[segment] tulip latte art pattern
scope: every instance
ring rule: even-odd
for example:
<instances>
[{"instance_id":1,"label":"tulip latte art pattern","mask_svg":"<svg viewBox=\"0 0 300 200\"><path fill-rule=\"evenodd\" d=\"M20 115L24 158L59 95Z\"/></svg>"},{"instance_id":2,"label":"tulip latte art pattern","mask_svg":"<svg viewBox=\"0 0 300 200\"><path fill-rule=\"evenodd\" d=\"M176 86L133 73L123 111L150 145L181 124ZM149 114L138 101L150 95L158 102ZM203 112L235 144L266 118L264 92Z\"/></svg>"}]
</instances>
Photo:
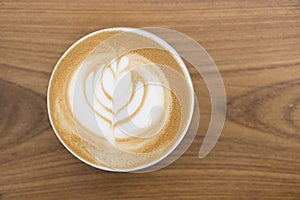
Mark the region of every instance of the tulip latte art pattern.
<instances>
[{"instance_id":1,"label":"tulip latte art pattern","mask_svg":"<svg viewBox=\"0 0 300 200\"><path fill-rule=\"evenodd\" d=\"M80 102L80 110L76 115L77 119L85 129L89 130L96 135L103 136L113 144L117 148L121 148L126 151L133 151L137 152L154 137L159 134L168 120L172 105L171 97L171 93L168 89L168 82L162 71L158 66L147 59L137 54L128 54L117 59L113 59L109 65L102 64L94 72L88 64L84 65L76 71L72 78L69 93L69 104L74 105L74 99L70 97L76 96L76 101ZM96 117L97 122L97 127L92 127L87 115Z\"/></svg>"}]
</instances>

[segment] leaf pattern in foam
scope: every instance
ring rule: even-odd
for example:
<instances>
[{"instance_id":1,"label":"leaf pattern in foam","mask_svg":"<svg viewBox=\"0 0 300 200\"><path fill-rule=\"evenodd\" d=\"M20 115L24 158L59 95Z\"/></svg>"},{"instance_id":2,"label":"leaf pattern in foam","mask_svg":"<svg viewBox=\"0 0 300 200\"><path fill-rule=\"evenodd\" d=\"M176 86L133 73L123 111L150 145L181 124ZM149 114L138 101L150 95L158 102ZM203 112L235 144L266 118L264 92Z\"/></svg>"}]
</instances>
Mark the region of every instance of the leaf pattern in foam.
<instances>
[{"instance_id":1,"label":"leaf pattern in foam","mask_svg":"<svg viewBox=\"0 0 300 200\"><path fill-rule=\"evenodd\" d=\"M131 101L137 98L141 98L141 92L139 91L139 95L135 95L134 93L132 80L132 73L128 69L129 60L127 56L122 56L119 60L115 59L112 60L109 66L105 67L102 74L100 78L100 83L96 87L96 96L100 104L96 106L100 111L100 107L106 107L106 111L108 108L115 119L110 118L111 123L116 120L118 121L129 117L134 111L128 113L127 107ZM120 112L120 111L124 111L122 117L118 117ZM134 102L135 103L139 102L136 99Z\"/></svg>"}]
</instances>

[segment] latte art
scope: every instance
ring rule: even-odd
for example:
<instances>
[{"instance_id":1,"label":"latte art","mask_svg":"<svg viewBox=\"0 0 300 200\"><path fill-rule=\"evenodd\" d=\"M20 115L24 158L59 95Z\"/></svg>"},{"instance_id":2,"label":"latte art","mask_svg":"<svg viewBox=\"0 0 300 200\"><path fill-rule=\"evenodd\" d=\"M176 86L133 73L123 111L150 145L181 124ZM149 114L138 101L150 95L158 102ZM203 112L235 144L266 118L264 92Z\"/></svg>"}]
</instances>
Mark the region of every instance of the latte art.
<instances>
[{"instance_id":1,"label":"latte art","mask_svg":"<svg viewBox=\"0 0 300 200\"><path fill-rule=\"evenodd\" d=\"M73 76L70 84L69 97L76 96L76 101L80 102L80 112L75 116L84 128L89 130L95 134L104 137L117 147L126 147L123 145L118 145L118 142L133 140L132 138L148 138L153 137L158 134L163 128L169 116L172 104L170 91L168 89L168 82L161 69L152 62L145 58L137 54L130 54L122 56L118 59L113 59L109 65L102 64L95 70L90 70L93 68L87 63L94 63L90 61L83 64ZM95 116L98 127L91 127L90 120L85 120L86 115ZM137 146L128 143L126 150L132 150L136 147L141 148L141 145ZM69 105L74 105L74 98L69 98Z\"/></svg>"},{"instance_id":2,"label":"latte art","mask_svg":"<svg viewBox=\"0 0 300 200\"><path fill-rule=\"evenodd\" d=\"M155 163L173 150L179 143L183 137L191 120L191 111L193 107L192 87L189 76L184 64L177 54L168 50L172 48L155 36L137 29L121 29L117 31L101 31L81 40L69 49L57 64L51 78L48 93L48 104L49 116L56 134L64 145L77 157L98 168L108 170L129 171Z\"/></svg>"}]
</instances>

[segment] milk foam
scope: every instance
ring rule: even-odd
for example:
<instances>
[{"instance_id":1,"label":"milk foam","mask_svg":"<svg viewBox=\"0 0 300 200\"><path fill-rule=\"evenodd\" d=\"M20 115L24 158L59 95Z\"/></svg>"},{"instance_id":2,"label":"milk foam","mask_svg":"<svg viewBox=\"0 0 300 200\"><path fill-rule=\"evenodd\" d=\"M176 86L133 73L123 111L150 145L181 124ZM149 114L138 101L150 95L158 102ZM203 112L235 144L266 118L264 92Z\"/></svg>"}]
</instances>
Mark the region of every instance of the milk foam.
<instances>
[{"instance_id":1,"label":"milk foam","mask_svg":"<svg viewBox=\"0 0 300 200\"><path fill-rule=\"evenodd\" d=\"M74 74L71 80L69 88L69 104L74 105L74 97L76 97L76 102L80 104L80 111L74 116L81 124L86 129L97 135L104 137L116 147L128 151L135 148L129 142L126 146L122 145L122 147L118 146L118 141L123 140L127 140L133 137L138 138L151 138L159 133L168 119L170 112L171 105L170 92L168 89L168 82L162 70L149 60L137 54L127 54L117 59L113 59L108 65L102 64L97 68L92 70L88 60L80 66ZM97 124L92 123L90 117L96 117Z\"/></svg>"}]
</instances>

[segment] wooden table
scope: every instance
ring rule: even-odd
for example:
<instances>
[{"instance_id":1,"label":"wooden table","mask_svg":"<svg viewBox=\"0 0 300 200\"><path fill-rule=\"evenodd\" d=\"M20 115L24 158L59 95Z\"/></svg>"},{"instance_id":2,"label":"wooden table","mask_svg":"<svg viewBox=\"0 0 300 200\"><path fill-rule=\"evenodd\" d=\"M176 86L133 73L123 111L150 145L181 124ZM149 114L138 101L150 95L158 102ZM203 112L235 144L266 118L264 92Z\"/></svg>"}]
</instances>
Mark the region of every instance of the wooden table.
<instances>
[{"instance_id":1,"label":"wooden table","mask_svg":"<svg viewBox=\"0 0 300 200\"><path fill-rule=\"evenodd\" d=\"M300 1L246 1L211 2L183 1L140 1L136 0L116 1L77 0L69 1L17 1L1 0L0 5L0 185L0 199L157 199L300 199ZM110 173L95 169L79 161L66 150L55 136L48 119L46 104L46 91L51 72L62 53L74 42L88 33L104 28L119 27L142 27L149 26L170 28L180 31L193 38L203 45L218 65L225 83L228 100L227 118L221 138L209 156L202 160L198 159L197 155L210 120L210 104L206 87L202 78L195 78L195 73L191 72L196 90L200 95L201 123L196 140L185 154L170 166L162 170L146 174L120 173Z\"/></svg>"}]
</instances>

